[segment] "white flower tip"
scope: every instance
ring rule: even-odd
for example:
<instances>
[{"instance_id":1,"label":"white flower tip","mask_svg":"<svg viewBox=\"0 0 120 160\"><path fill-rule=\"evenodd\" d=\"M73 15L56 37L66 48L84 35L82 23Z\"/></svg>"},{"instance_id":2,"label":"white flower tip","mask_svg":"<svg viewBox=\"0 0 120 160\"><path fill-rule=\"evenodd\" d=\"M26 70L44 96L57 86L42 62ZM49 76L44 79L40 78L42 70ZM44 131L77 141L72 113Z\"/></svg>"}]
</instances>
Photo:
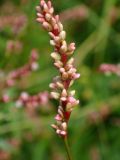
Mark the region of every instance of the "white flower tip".
<instances>
[{"instance_id":1,"label":"white flower tip","mask_svg":"<svg viewBox=\"0 0 120 160\"><path fill-rule=\"evenodd\" d=\"M70 95L73 96L74 96L76 91L75 90L71 90L73 91L70 91Z\"/></svg>"},{"instance_id":2,"label":"white flower tip","mask_svg":"<svg viewBox=\"0 0 120 160\"><path fill-rule=\"evenodd\" d=\"M51 52L51 57L56 60L60 60L61 58L59 54L55 52L53 52L52 54Z\"/></svg>"},{"instance_id":3,"label":"white flower tip","mask_svg":"<svg viewBox=\"0 0 120 160\"><path fill-rule=\"evenodd\" d=\"M23 100L27 100L29 98L29 94L27 92L23 92L21 93L21 97Z\"/></svg>"},{"instance_id":4,"label":"white flower tip","mask_svg":"<svg viewBox=\"0 0 120 160\"><path fill-rule=\"evenodd\" d=\"M38 70L39 66L39 64L35 62L34 61L31 65L31 69L34 71Z\"/></svg>"},{"instance_id":5,"label":"white flower tip","mask_svg":"<svg viewBox=\"0 0 120 160\"><path fill-rule=\"evenodd\" d=\"M57 129L57 126L54 124L51 125L51 126L53 129Z\"/></svg>"},{"instance_id":6,"label":"white flower tip","mask_svg":"<svg viewBox=\"0 0 120 160\"><path fill-rule=\"evenodd\" d=\"M55 46L56 45L54 40L50 40L50 45Z\"/></svg>"},{"instance_id":7,"label":"white flower tip","mask_svg":"<svg viewBox=\"0 0 120 160\"><path fill-rule=\"evenodd\" d=\"M61 126L62 126L63 130L66 131L67 129L67 123L65 122L63 122Z\"/></svg>"},{"instance_id":8,"label":"white flower tip","mask_svg":"<svg viewBox=\"0 0 120 160\"><path fill-rule=\"evenodd\" d=\"M67 96L67 92L66 89L63 89L62 93L62 97L66 97Z\"/></svg>"},{"instance_id":9,"label":"white flower tip","mask_svg":"<svg viewBox=\"0 0 120 160\"><path fill-rule=\"evenodd\" d=\"M61 31L59 36L61 36L59 37L63 40L65 40L66 36L66 32L65 31Z\"/></svg>"},{"instance_id":10,"label":"white flower tip","mask_svg":"<svg viewBox=\"0 0 120 160\"><path fill-rule=\"evenodd\" d=\"M59 99L60 94L56 92L51 92L51 97L55 99Z\"/></svg>"},{"instance_id":11,"label":"white flower tip","mask_svg":"<svg viewBox=\"0 0 120 160\"><path fill-rule=\"evenodd\" d=\"M18 100L15 105L17 109L18 108L21 108L23 104L22 103L20 100Z\"/></svg>"}]
</instances>

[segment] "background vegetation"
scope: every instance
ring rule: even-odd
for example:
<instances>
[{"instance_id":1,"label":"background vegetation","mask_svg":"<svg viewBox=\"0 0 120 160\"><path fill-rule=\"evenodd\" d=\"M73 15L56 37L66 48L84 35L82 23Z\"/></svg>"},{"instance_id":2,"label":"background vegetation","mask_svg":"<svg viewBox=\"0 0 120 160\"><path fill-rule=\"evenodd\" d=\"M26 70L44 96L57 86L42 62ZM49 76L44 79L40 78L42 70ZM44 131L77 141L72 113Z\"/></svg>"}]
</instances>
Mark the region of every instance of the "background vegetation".
<instances>
[{"instance_id":1,"label":"background vegetation","mask_svg":"<svg viewBox=\"0 0 120 160\"><path fill-rule=\"evenodd\" d=\"M66 157L62 140L56 136L56 135L49 125L55 120L53 118L57 109L57 102L49 99L49 102L31 110L31 108L24 106L17 108L15 99L21 94L21 92L27 91L31 96L44 91L49 91L49 84L57 73L56 69L54 69L50 55L52 49L49 44L49 36L35 20L36 16L35 6L39 4L39 0L0 0L0 94L1 98L0 103L0 160L65 160ZM81 73L81 77L73 86L76 90L77 96L80 100L80 106L76 107L72 114L69 126L69 142L74 160L120 160L120 76L113 74L107 76L99 71L99 66L103 63L119 64L120 60L120 0L53 0L56 12L61 15L61 19L67 32L67 38L68 42L75 41L77 48L75 54L77 70ZM22 79L18 80L15 86L11 87L4 85L5 79L9 72L18 68L27 63L32 49L37 49L39 53L39 69L36 71L31 73L27 76L22 77ZM15 48L9 48L8 43L10 40L21 43ZM8 94L11 100L5 103L2 98L3 94ZM20 21L20 16L22 16L22 20Z\"/></svg>"}]
</instances>

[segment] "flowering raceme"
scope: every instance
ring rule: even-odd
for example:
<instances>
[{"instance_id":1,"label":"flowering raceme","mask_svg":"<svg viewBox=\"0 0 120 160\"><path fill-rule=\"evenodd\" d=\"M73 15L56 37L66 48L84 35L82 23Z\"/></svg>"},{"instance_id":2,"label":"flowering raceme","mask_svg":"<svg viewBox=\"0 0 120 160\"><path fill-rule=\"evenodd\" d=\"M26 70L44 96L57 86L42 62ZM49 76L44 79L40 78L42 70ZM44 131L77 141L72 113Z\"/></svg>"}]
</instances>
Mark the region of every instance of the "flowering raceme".
<instances>
[{"instance_id":1,"label":"flowering raceme","mask_svg":"<svg viewBox=\"0 0 120 160\"><path fill-rule=\"evenodd\" d=\"M1 84L0 88L2 92L1 91L0 102L4 103L8 103L14 101L16 105L18 108L23 106L27 108L27 107L36 108L42 105L46 105L48 103L49 99L50 96L49 96L48 92L44 91L45 92L40 92L31 96L30 94L25 91L23 93L22 91L19 97L10 96L9 91L10 88L16 86L17 86L19 80L23 79L33 72L37 70L38 70L39 66L38 59L39 59L39 55L37 50L36 49L32 49L31 52L28 62L22 66L16 69L11 71L7 74L3 71L5 70L0 70L0 76ZM11 52L12 53L15 48L17 52L17 48L18 42L16 41L9 41L6 48L7 48L7 53Z\"/></svg>"},{"instance_id":2,"label":"flowering raceme","mask_svg":"<svg viewBox=\"0 0 120 160\"><path fill-rule=\"evenodd\" d=\"M49 97L49 96L48 92L41 92L36 95L31 96L26 92L22 92L16 103L16 106L19 107L23 106L28 107L29 107L29 106L34 108L40 106L40 105L44 105L48 103Z\"/></svg>"},{"instance_id":3,"label":"flowering raceme","mask_svg":"<svg viewBox=\"0 0 120 160\"><path fill-rule=\"evenodd\" d=\"M106 75L115 74L119 76L120 76L120 64L116 65L112 64L101 64L99 68L100 71L106 74Z\"/></svg>"},{"instance_id":4,"label":"flowering raceme","mask_svg":"<svg viewBox=\"0 0 120 160\"><path fill-rule=\"evenodd\" d=\"M52 90L51 94L52 98L56 99L59 101L58 112L56 116L55 115L56 124L51 125L55 130L58 135L62 137L66 137L67 135L67 129L68 123L71 113L75 106L79 104L79 100L74 99L75 92L74 90L70 91L69 90L70 86L73 84L74 80L78 79L80 76L80 74L76 73L76 69L74 66L74 58L70 56L72 56L75 50L75 43L73 43L67 44L66 39L66 32L64 31L62 23L60 21L59 16L54 14L54 9L51 3L51 1L45 2L44 0L40 0L40 5L36 7L37 13L37 21L42 24L42 25L46 31L47 30L51 38L50 43L54 48L54 52L50 54L54 61L54 66L58 69L60 74L56 77L53 79L53 83L50 84L50 87Z\"/></svg>"},{"instance_id":5,"label":"flowering raceme","mask_svg":"<svg viewBox=\"0 0 120 160\"><path fill-rule=\"evenodd\" d=\"M4 29L6 27L10 27L12 32L15 34L18 34L26 27L27 23L27 17L24 15L20 15L14 16L10 15L8 16L0 16L0 31Z\"/></svg>"},{"instance_id":6,"label":"flowering raceme","mask_svg":"<svg viewBox=\"0 0 120 160\"><path fill-rule=\"evenodd\" d=\"M33 49L31 52L30 58L28 63L23 66L22 67L17 69L10 72L7 78L6 83L8 86L14 86L15 84L16 80L20 79L25 76L32 72L32 71L36 71L38 69L39 65L37 61L39 57L38 54L37 50Z\"/></svg>"}]
</instances>

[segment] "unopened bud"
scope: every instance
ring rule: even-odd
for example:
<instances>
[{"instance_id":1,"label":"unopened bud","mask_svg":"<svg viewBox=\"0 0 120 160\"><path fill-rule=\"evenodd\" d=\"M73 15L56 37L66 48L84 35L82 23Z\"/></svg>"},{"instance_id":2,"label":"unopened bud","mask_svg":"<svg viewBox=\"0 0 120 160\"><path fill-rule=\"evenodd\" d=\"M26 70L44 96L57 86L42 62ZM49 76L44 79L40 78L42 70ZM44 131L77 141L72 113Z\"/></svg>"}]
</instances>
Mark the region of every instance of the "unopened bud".
<instances>
[{"instance_id":1,"label":"unopened bud","mask_svg":"<svg viewBox=\"0 0 120 160\"><path fill-rule=\"evenodd\" d=\"M75 68L71 68L68 72L68 74L72 74L76 72L77 70Z\"/></svg>"},{"instance_id":2,"label":"unopened bud","mask_svg":"<svg viewBox=\"0 0 120 160\"><path fill-rule=\"evenodd\" d=\"M41 12L41 10L40 6L36 6L36 10L37 12Z\"/></svg>"},{"instance_id":3,"label":"unopened bud","mask_svg":"<svg viewBox=\"0 0 120 160\"><path fill-rule=\"evenodd\" d=\"M49 13L52 14L54 13L54 8L52 6L49 10Z\"/></svg>"},{"instance_id":4,"label":"unopened bud","mask_svg":"<svg viewBox=\"0 0 120 160\"><path fill-rule=\"evenodd\" d=\"M61 125L65 132L67 129L67 123L65 122L63 122L62 125Z\"/></svg>"},{"instance_id":5,"label":"unopened bud","mask_svg":"<svg viewBox=\"0 0 120 160\"><path fill-rule=\"evenodd\" d=\"M15 105L17 109L18 108L21 108L23 104L22 101L18 100Z\"/></svg>"},{"instance_id":6,"label":"unopened bud","mask_svg":"<svg viewBox=\"0 0 120 160\"><path fill-rule=\"evenodd\" d=\"M58 24L60 31L63 31L63 27L62 23L59 22Z\"/></svg>"},{"instance_id":7,"label":"unopened bud","mask_svg":"<svg viewBox=\"0 0 120 160\"><path fill-rule=\"evenodd\" d=\"M51 97L55 99L59 99L60 94L57 92L51 92Z\"/></svg>"},{"instance_id":8,"label":"unopened bud","mask_svg":"<svg viewBox=\"0 0 120 160\"><path fill-rule=\"evenodd\" d=\"M51 126L53 129L57 129L57 126L54 124L51 125Z\"/></svg>"},{"instance_id":9,"label":"unopened bud","mask_svg":"<svg viewBox=\"0 0 120 160\"><path fill-rule=\"evenodd\" d=\"M68 103L66 106L66 111L68 112L72 112L73 108L74 107L70 104L72 103Z\"/></svg>"},{"instance_id":10,"label":"unopened bud","mask_svg":"<svg viewBox=\"0 0 120 160\"><path fill-rule=\"evenodd\" d=\"M49 0L47 3L49 8L53 7L52 6L51 1Z\"/></svg>"},{"instance_id":11,"label":"unopened bud","mask_svg":"<svg viewBox=\"0 0 120 160\"><path fill-rule=\"evenodd\" d=\"M60 100L64 102L65 101L68 99L65 97L61 97Z\"/></svg>"},{"instance_id":12,"label":"unopened bud","mask_svg":"<svg viewBox=\"0 0 120 160\"><path fill-rule=\"evenodd\" d=\"M67 93L66 89L63 89L62 94L61 93L62 97L67 97Z\"/></svg>"},{"instance_id":13,"label":"unopened bud","mask_svg":"<svg viewBox=\"0 0 120 160\"><path fill-rule=\"evenodd\" d=\"M60 37L59 36L55 36L54 39L54 40L56 43L60 43Z\"/></svg>"},{"instance_id":14,"label":"unopened bud","mask_svg":"<svg viewBox=\"0 0 120 160\"><path fill-rule=\"evenodd\" d=\"M68 47L69 52L70 51L74 51L75 49L75 43L71 43Z\"/></svg>"},{"instance_id":15,"label":"unopened bud","mask_svg":"<svg viewBox=\"0 0 120 160\"><path fill-rule=\"evenodd\" d=\"M60 20L59 15L56 15L55 18L58 23Z\"/></svg>"},{"instance_id":16,"label":"unopened bud","mask_svg":"<svg viewBox=\"0 0 120 160\"><path fill-rule=\"evenodd\" d=\"M63 110L62 106L57 107L63 112Z\"/></svg>"},{"instance_id":17,"label":"unopened bud","mask_svg":"<svg viewBox=\"0 0 120 160\"><path fill-rule=\"evenodd\" d=\"M80 74L76 73L75 73L71 76L75 79L78 79L80 76Z\"/></svg>"},{"instance_id":18,"label":"unopened bud","mask_svg":"<svg viewBox=\"0 0 120 160\"><path fill-rule=\"evenodd\" d=\"M55 62L54 64L57 68L61 68L63 65L64 64L60 61Z\"/></svg>"},{"instance_id":19,"label":"unopened bud","mask_svg":"<svg viewBox=\"0 0 120 160\"><path fill-rule=\"evenodd\" d=\"M43 18L43 15L42 14L38 12L37 15L38 17Z\"/></svg>"},{"instance_id":20,"label":"unopened bud","mask_svg":"<svg viewBox=\"0 0 120 160\"><path fill-rule=\"evenodd\" d=\"M62 131L58 129L56 131L57 134L62 136L66 136L67 132L66 134L66 131Z\"/></svg>"},{"instance_id":21,"label":"unopened bud","mask_svg":"<svg viewBox=\"0 0 120 160\"><path fill-rule=\"evenodd\" d=\"M75 80L71 80L70 85L71 87L73 85L74 81Z\"/></svg>"},{"instance_id":22,"label":"unopened bud","mask_svg":"<svg viewBox=\"0 0 120 160\"><path fill-rule=\"evenodd\" d=\"M53 39L55 38L55 35L51 32L49 32L50 37Z\"/></svg>"},{"instance_id":23,"label":"unopened bud","mask_svg":"<svg viewBox=\"0 0 120 160\"><path fill-rule=\"evenodd\" d=\"M46 30L51 31L52 30L52 26L47 22L43 22L43 26Z\"/></svg>"},{"instance_id":24,"label":"unopened bud","mask_svg":"<svg viewBox=\"0 0 120 160\"><path fill-rule=\"evenodd\" d=\"M62 75L62 79L65 80L68 78L68 73L64 72Z\"/></svg>"},{"instance_id":25,"label":"unopened bud","mask_svg":"<svg viewBox=\"0 0 120 160\"><path fill-rule=\"evenodd\" d=\"M58 108L58 113L59 113L62 118L63 116L63 111L62 113L61 109Z\"/></svg>"},{"instance_id":26,"label":"unopened bud","mask_svg":"<svg viewBox=\"0 0 120 160\"><path fill-rule=\"evenodd\" d=\"M60 35L60 37L63 41L66 37L66 32L65 31L61 31L59 37Z\"/></svg>"},{"instance_id":27,"label":"unopened bud","mask_svg":"<svg viewBox=\"0 0 120 160\"><path fill-rule=\"evenodd\" d=\"M45 16L46 20L49 21L50 21L51 17L51 15L47 13Z\"/></svg>"},{"instance_id":28,"label":"unopened bud","mask_svg":"<svg viewBox=\"0 0 120 160\"><path fill-rule=\"evenodd\" d=\"M44 22L44 18L40 18L40 17L36 19L37 22L42 23Z\"/></svg>"},{"instance_id":29,"label":"unopened bud","mask_svg":"<svg viewBox=\"0 0 120 160\"><path fill-rule=\"evenodd\" d=\"M65 72L65 69L64 68L60 68L60 72L63 73Z\"/></svg>"},{"instance_id":30,"label":"unopened bud","mask_svg":"<svg viewBox=\"0 0 120 160\"><path fill-rule=\"evenodd\" d=\"M50 45L55 46L56 45L54 40L50 40Z\"/></svg>"},{"instance_id":31,"label":"unopened bud","mask_svg":"<svg viewBox=\"0 0 120 160\"><path fill-rule=\"evenodd\" d=\"M41 0L40 3L41 6L44 6L45 2L44 0Z\"/></svg>"},{"instance_id":32,"label":"unopened bud","mask_svg":"<svg viewBox=\"0 0 120 160\"><path fill-rule=\"evenodd\" d=\"M51 25L54 26L54 29L58 28L56 24L56 21L54 17L52 17L51 20Z\"/></svg>"},{"instance_id":33,"label":"unopened bud","mask_svg":"<svg viewBox=\"0 0 120 160\"><path fill-rule=\"evenodd\" d=\"M28 101L29 95L29 94L25 92L22 92L21 95L21 99L26 101L27 99Z\"/></svg>"},{"instance_id":34,"label":"unopened bud","mask_svg":"<svg viewBox=\"0 0 120 160\"><path fill-rule=\"evenodd\" d=\"M39 66L39 64L35 62L34 61L31 65L31 69L34 71L38 70Z\"/></svg>"},{"instance_id":35,"label":"unopened bud","mask_svg":"<svg viewBox=\"0 0 120 160\"><path fill-rule=\"evenodd\" d=\"M45 3L44 2L43 8L45 12L49 12L47 11L49 10L47 4Z\"/></svg>"},{"instance_id":36,"label":"unopened bud","mask_svg":"<svg viewBox=\"0 0 120 160\"><path fill-rule=\"evenodd\" d=\"M62 44L61 49L60 47L61 52L66 52L67 50L67 45L66 41L63 41Z\"/></svg>"},{"instance_id":37,"label":"unopened bud","mask_svg":"<svg viewBox=\"0 0 120 160\"><path fill-rule=\"evenodd\" d=\"M57 114L55 117L55 120L60 121L62 121L62 119L61 115Z\"/></svg>"},{"instance_id":38,"label":"unopened bud","mask_svg":"<svg viewBox=\"0 0 120 160\"><path fill-rule=\"evenodd\" d=\"M67 63L68 65L72 65L74 62L74 58L70 58Z\"/></svg>"},{"instance_id":39,"label":"unopened bud","mask_svg":"<svg viewBox=\"0 0 120 160\"><path fill-rule=\"evenodd\" d=\"M57 88L56 87L55 83L50 83L49 87L53 89Z\"/></svg>"},{"instance_id":40,"label":"unopened bud","mask_svg":"<svg viewBox=\"0 0 120 160\"><path fill-rule=\"evenodd\" d=\"M56 83L59 88L63 89L64 87L62 83L60 82L58 82Z\"/></svg>"},{"instance_id":41,"label":"unopened bud","mask_svg":"<svg viewBox=\"0 0 120 160\"><path fill-rule=\"evenodd\" d=\"M74 96L75 94L75 90L71 90L73 91L70 91L69 95L70 93L70 96Z\"/></svg>"},{"instance_id":42,"label":"unopened bud","mask_svg":"<svg viewBox=\"0 0 120 160\"><path fill-rule=\"evenodd\" d=\"M58 53L54 52L52 54L51 52L51 57L56 60L60 60L61 58L61 57Z\"/></svg>"}]
</instances>

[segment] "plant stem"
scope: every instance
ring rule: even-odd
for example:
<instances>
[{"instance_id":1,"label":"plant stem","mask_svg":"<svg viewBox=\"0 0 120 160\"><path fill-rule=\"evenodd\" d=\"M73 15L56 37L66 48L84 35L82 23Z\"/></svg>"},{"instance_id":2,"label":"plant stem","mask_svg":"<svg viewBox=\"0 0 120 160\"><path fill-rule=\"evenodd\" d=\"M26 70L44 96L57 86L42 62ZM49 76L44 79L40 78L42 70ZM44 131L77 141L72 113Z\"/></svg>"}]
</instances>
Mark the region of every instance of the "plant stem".
<instances>
[{"instance_id":1,"label":"plant stem","mask_svg":"<svg viewBox=\"0 0 120 160\"><path fill-rule=\"evenodd\" d=\"M72 160L71 152L70 151L70 147L69 146L67 137L65 137L64 140L64 142L67 154L68 160Z\"/></svg>"}]
</instances>

